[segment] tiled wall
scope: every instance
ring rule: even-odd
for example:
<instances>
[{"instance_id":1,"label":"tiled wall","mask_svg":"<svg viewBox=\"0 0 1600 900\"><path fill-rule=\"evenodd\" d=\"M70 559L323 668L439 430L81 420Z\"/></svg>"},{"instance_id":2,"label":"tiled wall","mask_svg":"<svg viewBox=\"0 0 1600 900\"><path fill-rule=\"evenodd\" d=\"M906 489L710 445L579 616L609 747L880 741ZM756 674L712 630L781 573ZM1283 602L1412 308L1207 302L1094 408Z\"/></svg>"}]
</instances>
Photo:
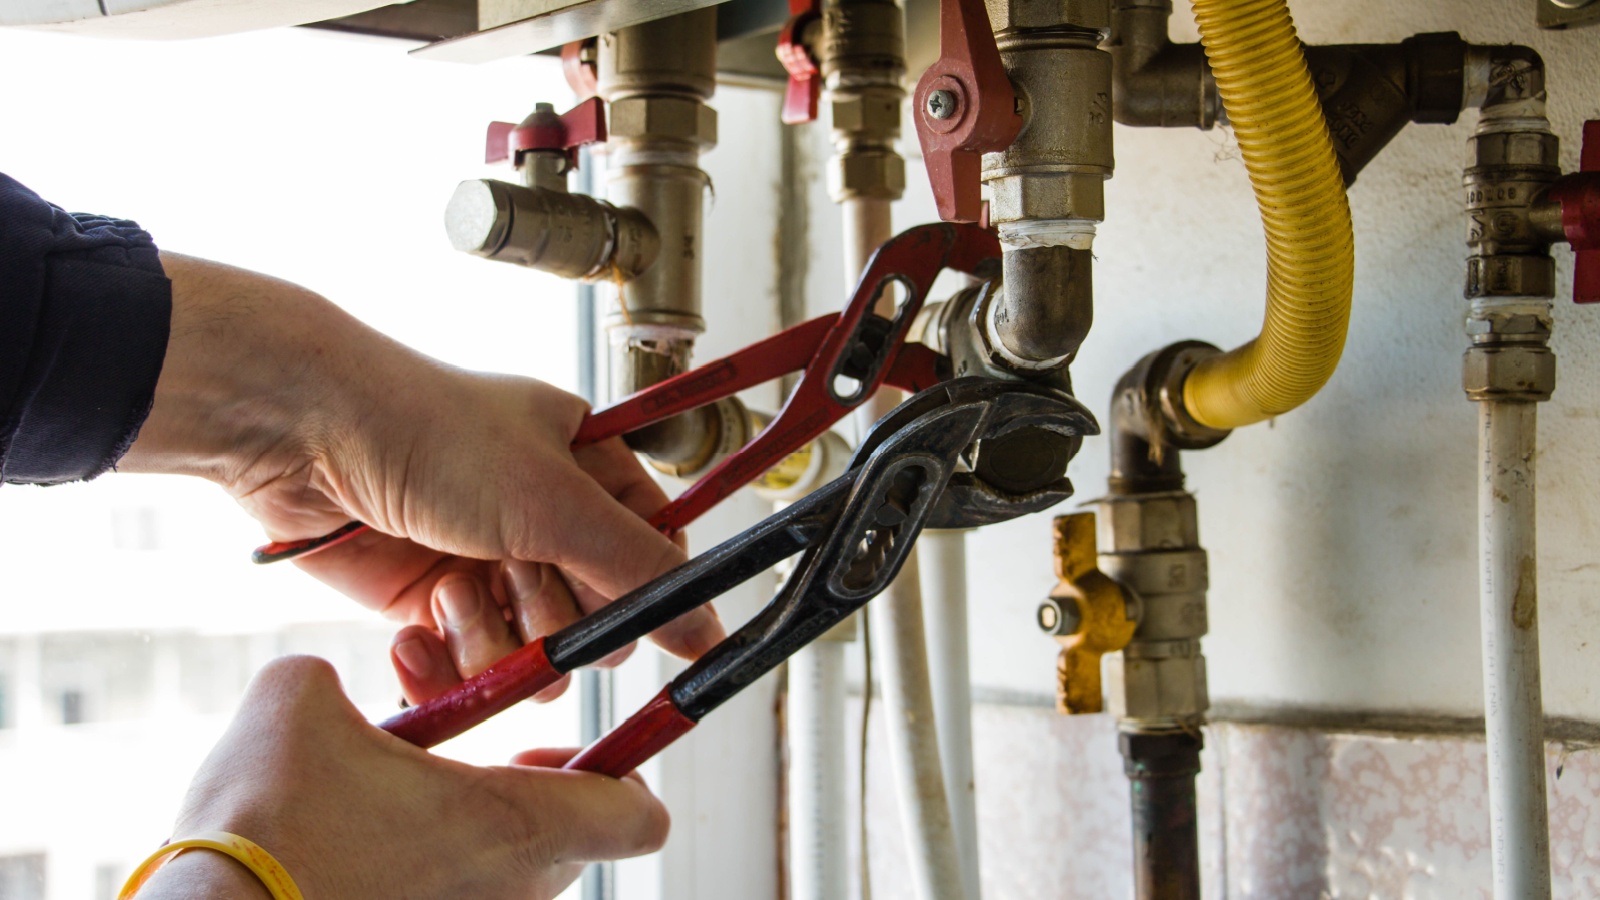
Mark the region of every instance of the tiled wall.
<instances>
[{"instance_id":1,"label":"tiled wall","mask_svg":"<svg viewBox=\"0 0 1600 900\"><path fill-rule=\"evenodd\" d=\"M1205 896L1210 900L1317 900L1324 898L1455 900L1490 896L1485 761L1483 741L1464 736L1397 737L1274 726L1218 724L1209 727L1199 795ZM1119 900L1130 895L1127 785L1110 716L1062 717L1044 705L979 705L974 720L984 893L987 900ZM1600 899L1600 751L1551 745L1548 757L1555 897L1567 900ZM910 900L903 841L881 734L882 722L874 715L868 787L873 900Z\"/></svg>"}]
</instances>

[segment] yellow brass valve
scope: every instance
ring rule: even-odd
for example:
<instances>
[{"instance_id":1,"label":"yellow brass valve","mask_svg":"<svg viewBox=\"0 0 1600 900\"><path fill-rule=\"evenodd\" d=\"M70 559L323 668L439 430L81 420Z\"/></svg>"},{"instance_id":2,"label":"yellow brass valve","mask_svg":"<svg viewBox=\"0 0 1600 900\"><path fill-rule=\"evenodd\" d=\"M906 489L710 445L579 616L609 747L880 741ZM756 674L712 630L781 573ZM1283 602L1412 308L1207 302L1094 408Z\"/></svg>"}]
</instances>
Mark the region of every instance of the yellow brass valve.
<instances>
[{"instance_id":1,"label":"yellow brass valve","mask_svg":"<svg viewBox=\"0 0 1600 900\"><path fill-rule=\"evenodd\" d=\"M1056 637L1062 648L1058 657L1058 709L1065 714L1099 713L1103 710L1101 656L1122 650L1131 640L1138 622L1130 613L1130 593L1098 568L1094 512L1084 512L1054 518L1054 548L1055 570L1059 583L1039 612L1039 626Z\"/></svg>"}]
</instances>

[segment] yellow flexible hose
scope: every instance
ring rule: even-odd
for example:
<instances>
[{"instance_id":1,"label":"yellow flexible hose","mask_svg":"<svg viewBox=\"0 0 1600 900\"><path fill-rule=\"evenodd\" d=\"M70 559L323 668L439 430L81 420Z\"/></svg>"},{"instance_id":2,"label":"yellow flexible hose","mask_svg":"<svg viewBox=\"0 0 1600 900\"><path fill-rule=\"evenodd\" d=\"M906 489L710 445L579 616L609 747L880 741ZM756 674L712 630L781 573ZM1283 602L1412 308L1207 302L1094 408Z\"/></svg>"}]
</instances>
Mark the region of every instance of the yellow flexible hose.
<instances>
[{"instance_id":1,"label":"yellow flexible hose","mask_svg":"<svg viewBox=\"0 0 1600 900\"><path fill-rule=\"evenodd\" d=\"M1193 0L1202 41L1255 192L1266 235L1268 262L1267 308L1261 333L1254 341L1198 364L1182 388L1185 406L1196 422L1217 429L1232 429L1284 413L1307 401L1326 383L1338 363L1346 337L1353 290L1354 262L1353 234L1347 199L1329 134L1285 0Z\"/></svg>"}]
</instances>

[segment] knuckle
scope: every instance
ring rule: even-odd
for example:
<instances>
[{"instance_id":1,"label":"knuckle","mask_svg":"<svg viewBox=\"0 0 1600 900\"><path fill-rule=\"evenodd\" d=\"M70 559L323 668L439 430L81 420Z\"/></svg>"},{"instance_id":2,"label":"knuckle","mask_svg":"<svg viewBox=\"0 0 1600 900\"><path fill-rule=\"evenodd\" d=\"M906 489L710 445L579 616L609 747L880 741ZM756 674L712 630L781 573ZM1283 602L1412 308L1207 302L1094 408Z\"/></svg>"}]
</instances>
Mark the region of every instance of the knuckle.
<instances>
[{"instance_id":1,"label":"knuckle","mask_svg":"<svg viewBox=\"0 0 1600 900\"><path fill-rule=\"evenodd\" d=\"M324 689L331 685L337 688L339 681L337 672L329 662L317 657L302 655L291 655L277 658L268 662L259 672L255 680L256 688L284 692L294 696L310 691Z\"/></svg>"}]
</instances>

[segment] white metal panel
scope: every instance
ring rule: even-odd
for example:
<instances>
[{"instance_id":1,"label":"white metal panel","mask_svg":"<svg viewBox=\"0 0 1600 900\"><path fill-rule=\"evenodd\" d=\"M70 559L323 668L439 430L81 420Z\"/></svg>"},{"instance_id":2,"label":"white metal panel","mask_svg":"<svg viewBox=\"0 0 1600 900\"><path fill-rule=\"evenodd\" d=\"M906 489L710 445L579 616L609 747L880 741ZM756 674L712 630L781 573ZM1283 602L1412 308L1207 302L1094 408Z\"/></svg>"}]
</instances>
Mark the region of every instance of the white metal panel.
<instances>
[{"instance_id":1,"label":"white metal panel","mask_svg":"<svg viewBox=\"0 0 1600 900\"><path fill-rule=\"evenodd\" d=\"M274 27L296 25L354 14L388 4L383 0L275 0L269 3L252 0L10 0L0 5L0 25L45 27L114 37L161 39L204 37Z\"/></svg>"}]
</instances>

